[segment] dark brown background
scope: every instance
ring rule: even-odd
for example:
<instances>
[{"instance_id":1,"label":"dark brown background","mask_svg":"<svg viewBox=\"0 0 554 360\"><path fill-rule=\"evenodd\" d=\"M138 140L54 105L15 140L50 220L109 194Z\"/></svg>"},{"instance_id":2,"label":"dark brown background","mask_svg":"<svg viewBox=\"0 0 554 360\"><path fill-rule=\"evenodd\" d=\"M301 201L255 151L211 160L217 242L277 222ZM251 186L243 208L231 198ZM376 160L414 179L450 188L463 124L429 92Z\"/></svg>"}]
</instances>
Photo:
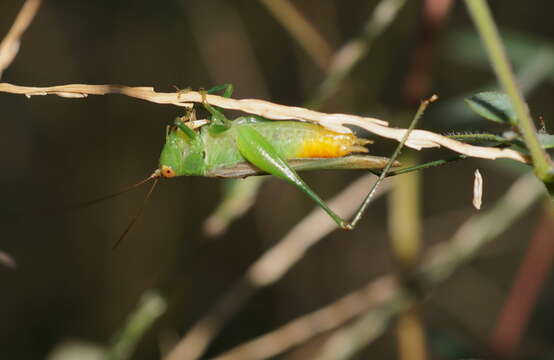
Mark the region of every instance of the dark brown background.
<instances>
[{"instance_id":1,"label":"dark brown background","mask_svg":"<svg viewBox=\"0 0 554 360\"><path fill-rule=\"evenodd\" d=\"M145 188L88 208L60 214L50 210L109 193L145 177L155 168L167 125L181 110L112 94L73 100L50 96L28 98L0 93L2 135L0 145L1 249L11 254L19 265L13 271L0 266L0 359L42 359L58 343L74 338L105 344L146 289L159 288L168 296L169 310L141 343L135 359L158 359L158 335L165 330L183 332L212 305L255 258L279 239L314 206L297 190L274 178L263 185L257 204L220 239L211 242L201 234L201 225L220 199L220 181L202 178L182 178L162 182L135 228L115 252L111 247L141 202ZM77 83L153 86L159 90L172 91L173 86L199 88L229 82L235 84L235 96L262 98L289 105L301 105L325 76L257 1L46 1L22 41L22 48L13 65L4 73L2 81L31 86ZM386 203L382 198L373 204L356 232L334 232L307 254L278 284L260 292L225 330L209 350L212 355L326 304L375 277L394 271L386 229ZM455 358L482 354L537 220L536 209L433 294L423 309L432 352L436 358ZM416 108L407 104L402 90L413 54L421 34L421 2L410 1L389 30L377 40L369 55L357 67L336 98L326 103L324 111L372 115L403 126ZM485 208L503 193L517 175L508 166L473 160L423 172L425 246L446 239L473 211L470 201L474 167L480 167L485 177ZM431 91L440 95L442 100L426 115L419 127L443 131L449 129L478 129L490 127L468 113L459 114L447 107L447 100L495 81L489 68L454 59L448 48L459 46L446 35L472 28L465 7L456 2L433 62ZM336 48L360 32L377 1L339 1L301 0L293 2ZM554 9L550 1L491 1L494 14L502 28L541 38L547 46L554 36L551 16ZM552 301L554 288L547 282L523 344L523 355L554 354ZM326 198L344 188L357 173L333 172L306 175L307 181ZM553 110L552 83L544 82L528 95L534 115L544 115L548 125ZM382 359L395 358L394 333L390 332L366 350L366 355ZM0 37L9 29L22 1L0 1ZM378 141L371 152L389 155L392 143ZM452 357L445 355L441 348L461 347ZM425 151L424 156L434 159L436 152ZM290 358L307 358L294 351Z\"/></svg>"}]
</instances>

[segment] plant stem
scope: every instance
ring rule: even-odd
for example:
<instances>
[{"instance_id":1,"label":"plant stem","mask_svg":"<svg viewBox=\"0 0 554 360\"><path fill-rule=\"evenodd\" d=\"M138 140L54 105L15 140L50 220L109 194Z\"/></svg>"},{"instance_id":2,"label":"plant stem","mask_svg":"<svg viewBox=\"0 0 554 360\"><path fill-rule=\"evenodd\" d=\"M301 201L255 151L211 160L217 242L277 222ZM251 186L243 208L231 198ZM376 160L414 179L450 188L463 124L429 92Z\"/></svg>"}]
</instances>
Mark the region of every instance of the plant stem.
<instances>
[{"instance_id":1,"label":"plant stem","mask_svg":"<svg viewBox=\"0 0 554 360\"><path fill-rule=\"evenodd\" d=\"M532 157L535 173L548 187L552 195L554 180L554 165L548 155L541 146L536 133L536 128L530 115L529 109L516 83L515 79L497 28L491 15L490 10L485 0L465 0L466 5L488 53L489 58L498 79L504 90L512 100L518 119L518 127L521 132Z\"/></svg>"},{"instance_id":2,"label":"plant stem","mask_svg":"<svg viewBox=\"0 0 554 360\"><path fill-rule=\"evenodd\" d=\"M419 196L420 192L421 172L414 172L396 178L392 181L394 185L388 198L389 202L389 229L391 240L392 251L396 260L402 271L408 273L417 262L421 247L421 231L420 200ZM418 156L414 154L410 153L402 156L402 162L408 166L412 166L417 163Z\"/></svg>"}]
</instances>

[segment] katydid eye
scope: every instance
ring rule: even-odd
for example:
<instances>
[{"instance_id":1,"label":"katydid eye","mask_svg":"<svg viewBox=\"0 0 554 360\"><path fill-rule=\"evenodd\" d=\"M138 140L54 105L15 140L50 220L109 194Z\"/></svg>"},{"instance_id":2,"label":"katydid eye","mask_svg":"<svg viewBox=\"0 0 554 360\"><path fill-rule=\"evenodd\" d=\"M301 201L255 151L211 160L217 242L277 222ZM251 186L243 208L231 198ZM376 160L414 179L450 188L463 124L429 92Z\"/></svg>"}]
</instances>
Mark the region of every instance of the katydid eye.
<instances>
[{"instance_id":1,"label":"katydid eye","mask_svg":"<svg viewBox=\"0 0 554 360\"><path fill-rule=\"evenodd\" d=\"M165 165L162 165L160 170L163 177L167 178L171 178L176 176L176 174L174 170L169 166Z\"/></svg>"}]
</instances>

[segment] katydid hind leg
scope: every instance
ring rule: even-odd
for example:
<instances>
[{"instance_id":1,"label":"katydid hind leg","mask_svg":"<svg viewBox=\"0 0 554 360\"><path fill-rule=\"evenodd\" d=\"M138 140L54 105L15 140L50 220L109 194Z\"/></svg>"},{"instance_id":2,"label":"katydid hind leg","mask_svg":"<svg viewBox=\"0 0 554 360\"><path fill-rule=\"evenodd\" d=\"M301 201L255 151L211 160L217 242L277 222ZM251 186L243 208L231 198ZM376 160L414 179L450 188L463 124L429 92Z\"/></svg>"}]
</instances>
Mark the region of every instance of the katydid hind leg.
<instances>
[{"instance_id":1,"label":"katydid hind leg","mask_svg":"<svg viewBox=\"0 0 554 360\"><path fill-rule=\"evenodd\" d=\"M429 105L429 104L438 99L437 95L432 95L429 99L422 101L410 124L396 148L377 180L372 186L369 192L365 197L349 225L348 225L350 229L354 228L359 221L369 205L379 186L387 176L389 171L394 165L394 163L398 157L408 138Z\"/></svg>"},{"instance_id":2,"label":"katydid hind leg","mask_svg":"<svg viewBox=\"0 0 554 360\"><path fill-rule=\"evenodd\" d=\"M237 144L238 150L244 157L248 161L257 167L266 172L282 179L296 186L313 200L343 229L350 229L351 227L349 223L343 219L332 210L328 206L302 179L271 144L257 131L253 127L246 125L238 127Z\"/></svg>"}]
</instances>

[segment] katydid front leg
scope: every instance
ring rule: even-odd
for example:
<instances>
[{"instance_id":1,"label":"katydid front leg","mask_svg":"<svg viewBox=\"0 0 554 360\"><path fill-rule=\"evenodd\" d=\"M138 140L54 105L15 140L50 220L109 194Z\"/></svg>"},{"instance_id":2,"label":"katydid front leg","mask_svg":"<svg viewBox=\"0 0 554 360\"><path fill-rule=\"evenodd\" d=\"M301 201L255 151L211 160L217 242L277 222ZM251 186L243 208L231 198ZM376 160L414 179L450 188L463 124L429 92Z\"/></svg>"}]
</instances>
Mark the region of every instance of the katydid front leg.
<instances>
[{"instance_id":1,"label":"katydid front leg","mask_svg":"<svg viewBox=\"0 0 554 360\"><path fill-rule=\"evenodd\" d=\"M237 128L237 146L239 151L244 158L255 166L268 173L278 177L296 186L316 202L341 228L349 230L353 227L333 211L326 204L300 177L292 167L284 160L276 149L256 130L252 127L247 125L243 125Z\"/></svg>"},{"instance_id":2,"label":"katydid front leg","mask_svg":"<svg viewBox=\"0 0 554 360\"><path fill-rule=\"evenodd\" d=\"M210 133L215 134L220 133L225 131L231 126L231 122L225 116L218 108L211 106L206 100L206 94L213 94L219 91L224 90L223 97L229 98L232 94L233 90L233 84L222 84L214 87L206 91L199 91L202 96L202 101L203 105L207 111L211 113L211 120Z\"/></svg>"}]
</instances>

